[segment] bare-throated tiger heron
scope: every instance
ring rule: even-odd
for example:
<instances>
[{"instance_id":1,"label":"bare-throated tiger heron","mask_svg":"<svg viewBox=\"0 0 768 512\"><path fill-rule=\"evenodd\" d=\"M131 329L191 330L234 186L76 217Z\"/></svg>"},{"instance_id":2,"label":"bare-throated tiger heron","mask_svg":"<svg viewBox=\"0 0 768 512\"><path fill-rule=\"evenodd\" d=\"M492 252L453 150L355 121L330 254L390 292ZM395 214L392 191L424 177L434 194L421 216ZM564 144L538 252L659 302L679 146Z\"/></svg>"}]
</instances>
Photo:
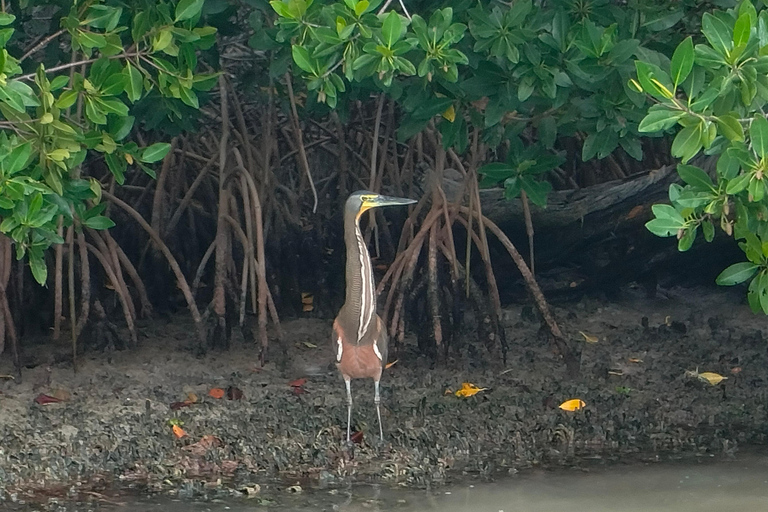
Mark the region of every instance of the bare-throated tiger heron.
<instances>
[{"instance_id":1,"label":"bare-throated tiger heron","mask_svg":"<svg viewBox=\"0 0 768 512\"><path fill-rule=\"evenodd\" d=\"M413 204L415 200L385 196L366 191L358 191L350 195L345 204L344 215L344 232L346 248L346 285L345 302L334 321L333 328L333 341L336 354L336 364L345 382L348 408L347 423L347 442L350 438L352 404L351 379L373 378L375 389L374 399L379 423L380 435L383 441L383 431L380 408L380 381L383 369L387 362L388 342L385 326L376 310L376 289L370 256L360 228L360 218L365 211L375 207Z\"/></svg>"}]
</instances>

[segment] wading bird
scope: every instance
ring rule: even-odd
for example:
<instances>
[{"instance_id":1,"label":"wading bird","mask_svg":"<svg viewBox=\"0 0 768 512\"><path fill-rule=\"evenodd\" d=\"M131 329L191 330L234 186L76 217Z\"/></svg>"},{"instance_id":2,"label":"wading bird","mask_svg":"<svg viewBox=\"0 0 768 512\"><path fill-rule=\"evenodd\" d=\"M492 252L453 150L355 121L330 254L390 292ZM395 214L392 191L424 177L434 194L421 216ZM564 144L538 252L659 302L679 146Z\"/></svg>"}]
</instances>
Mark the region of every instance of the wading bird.
<instances>
[{"instance_id":1,"label":"wading bird","mask_svg":"<svg viewBox=\"0 0 768 512\"><path fill-rule=\"evenodd\" d=\"M373 378L375 387L374 401L376 406L381 437L383 441L383 432L380 409L380 389L379 384L383 369L387 362L387 334L384 324L376 311L376 290L371 261L359 224L362 214L371 208L396 205L407 205L417 202L410 199L389 197L366 191L359 191L352 194L346 201L344 213L344 232L346 248L346 289L345 302L334 321L333 328L333 339L336 356L336 364L345 382L348 408L347 429L347 443L350 439L352 406L351 379Z\"/></svg>"}]
</instances>

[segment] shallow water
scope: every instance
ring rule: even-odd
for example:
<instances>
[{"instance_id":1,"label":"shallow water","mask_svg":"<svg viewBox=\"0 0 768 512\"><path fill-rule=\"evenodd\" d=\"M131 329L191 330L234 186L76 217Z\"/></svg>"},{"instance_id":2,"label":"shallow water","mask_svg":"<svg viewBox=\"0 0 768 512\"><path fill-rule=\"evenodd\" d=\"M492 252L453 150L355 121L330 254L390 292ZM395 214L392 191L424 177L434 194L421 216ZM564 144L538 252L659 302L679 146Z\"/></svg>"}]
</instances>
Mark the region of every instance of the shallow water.
<instances>
[{"instance_id":1,"label":"shallow water","mask_svg":"<svg viewBox=\"0 0 768 512\"><path fill-rule=\"evenodd\" d=\"M703 461L680 463L660 463L551 471L535 470L500 479L492 483L458 484L430 491L395 489L384 486L356 486L345 490L305 492L297 495L269 496L269 502L261 502L268 496L201 503L183 500L149 499L136 501L118 509L133 512L181 512L322 511L386 511L409 512L436 510L443 512L646 512L658 511L685 512L768 511L768 455L737 456L733 461Z\"/></svg>"}]
</instances>

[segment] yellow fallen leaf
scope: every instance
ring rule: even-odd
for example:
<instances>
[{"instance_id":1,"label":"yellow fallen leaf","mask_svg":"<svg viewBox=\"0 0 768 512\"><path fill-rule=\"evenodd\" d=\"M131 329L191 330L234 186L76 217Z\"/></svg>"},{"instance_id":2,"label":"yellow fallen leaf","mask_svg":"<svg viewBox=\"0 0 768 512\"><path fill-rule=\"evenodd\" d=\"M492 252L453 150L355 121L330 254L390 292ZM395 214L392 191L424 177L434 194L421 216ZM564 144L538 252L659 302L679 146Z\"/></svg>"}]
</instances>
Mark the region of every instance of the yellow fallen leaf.
<instances>
[{"instance_id":1,"label":"yellow fallen leaf","mask_svg":"<svg viewBox=\"0 0 768 512\"><path fill-rule=\"evenodd\" d=\"M638 363L643 363L643 360L639 358L628 358L628 362L633 363L640 364Z\"/></svg>"},{"instance_id":2,"label":"yellow fallen leaf","mask_svg":"<svg viewBox=\"0 0 768 512\"><path fill-rule=\"evenodd\" d=\"M389 369L390 368L397 363L399 359L396 359L396 360L386 364L385 367L385 369Z\"/></svg>"},{"instance_id":3,"label":"yellow fallen leaf","mask_svg":"<svg viewBox=\"0 0 768 512\"><path fill-rule=\"evenodd\" d=\"M480 392L489 389L487 388L480 388L471 383L465 382L462 385L461 389L457 390L454 394L458 397L470 397Z\"/></svg>"},{"instance_id":4,"label":"yellow fallen leaf","mask_svg":"<svg viewBox=\"0 0 768 512\"><path fill-rule=\"evenodd\" d=\"M713 372L704 372L698 374L698 378L714 386L725 380L729 378Z\"/></svg>"},{"instance_id":5,"label":"yellow fallen leaf","mask_svg":"<svg viewBox=\"0 0 768 512\"><path fill-rule=\"evenodd\" d=\"M128 153L124 153L124 157L127 163L132 165L134 161L132 155Z\"/></svg>"},{"instance_id":6,"label":"yellow fallen leaf","mask_svg":"<svg viewBox=\"0 0 768 512\"><path fill-rule=\"evenodd\" d=\"M586 343L598 343L599 339L595 336L589 335L581 331L578 332L584 337Z\"/></svg>"},{"instance_id":7,"label":"yellow fallen leaf","mask_svg":"<svg viewBox=\"0 0 768 512\"><path fill-rule=\"evenodd\" d=\"M317 348L317 345L314 344L310 342L306 342L306 341L302 343L308 348Z\"/></svg>"},{"instance_id":8,"label":"yellow fallen leaf","mask_svg":"<svg viewBox=\"0 0 768 512\"><path fill-rule=\"evenodd\" d=\"M450 388L446 388L444 392L444 395L452 395L453 393L453 392Z\"/></svg>"},{"instance_id":9,"label":"yellow fallen leaf","mask_svg":"<svg viewBox=\"0 0 768 512\"><path fill-rule=\"evenodd\" d=\"M455 118L455 110L453 105L451 105L442 113L442 117L451 122L454 122Z\"/></svg>"},{"instance_id":10,"label":"yellow fallen leaf","mask_svg":"<svg viewBox=\"0 0 768 512\"><path fill-rule=\"evenodd\" d=\"M575 411L580 409L586 406L586 404L583 400L579 399L573 399L563 402L559 407L560 409L568 411Z\"/></svg>"},{"instance_id":11,"label":"yellow fallen leaf","mask_svg":"<svg viewBox=\"0 0 768 512\"><path fill-rule=\"evenodd\" d=\"M608 372L609 375L620 376L624 375L623 374L623 371L620 369L609 369Z\"/></svg>"},{"instance_id":12,"label":"yellow fallen leaf","mask_svg":"<svg viewBox=\"0 0 768 512\"><path fill-rule=\"evenodd\" d=\"M190 403L197 403L198 399L198 398L196 394L192 392L189 392L187 395L187 399L186 401Z\"/></svg>"}]
</instances>

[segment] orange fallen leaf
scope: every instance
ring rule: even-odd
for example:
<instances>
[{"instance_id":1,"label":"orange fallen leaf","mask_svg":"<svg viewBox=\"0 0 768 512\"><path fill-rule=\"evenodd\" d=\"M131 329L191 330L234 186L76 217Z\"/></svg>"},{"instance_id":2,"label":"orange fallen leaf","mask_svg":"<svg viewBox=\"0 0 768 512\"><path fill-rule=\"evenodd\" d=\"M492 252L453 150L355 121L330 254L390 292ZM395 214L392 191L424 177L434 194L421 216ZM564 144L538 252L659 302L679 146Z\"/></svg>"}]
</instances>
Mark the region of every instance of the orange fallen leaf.
<instances>
[{"instance_id":1,"label":"orange fallen leaf","mask_svg":"<svg viewBox=\"0 0 768 512\"><path fill-rule=\"evenodd\" d=\"M172 430L175 436L179 439L186 436L187 435L185 431L178 425L172 425Z\"/></svg>"},{"instance_id":2,"label":"orange fallen leaf","mask_svg":"<svg viewBox=\"0 0 768 512\"><path fill-rule=\"evenodd\" d=\"M301 386L295 386L291 388L294 395L301 395L310 392Z\"/></svg>"},{"instance_id":3,"label":"orange fallen leaf","mask_svg":"<svg viewBox=\"0 0 768 512\"><path fill-rule=\"evenodd\" d=\"M301 378L293 381L289 383L289 386L294 387L300 387L307 383L307 379L305 378Z\"/></svg>"},{"instance_id":4,"label":"orange fallen leaf","mask_svg":"<svg viewBox=\"0 0 768 512\"><path fill-rule=\"evenodd\" d=\"M385 369L389 369L390 368L394 365L400 360L398 359L396 359L396 360L386 364L385 367Z\"/></svg>"},{"instance_id":5,"label":"orange fallen leaf","mask_svg":"<svg viewBox=\"0 0 768 512\"><path fill-rule=\"evenodd\" d=\"M225 390L221 388L212 388L208 393L212 398L219 399L223 398L225 394Z\"/></svg>"},{"instance_id":6,"label":"orange fallen leaf","mask_svg":"<svg viewBox=\"0 0 768 512\"><path fill-rule=\"evenodd\" d=\"M572 399L566 401L559 405L560 409L568 411L576 411L586 406L586 404L583 400L579 399Z\"/></svg>"},{"instance_id":7,"label":"orange fallen leaf","mask_svg":"<svg viewBox=\"0 0 768 512\"><path fill-rule=\"evenodd\" d=\"M489 389L487 388L480 388L471 383L465 382L462 385L461 389L457 390L454 394L458 397L470 397L480 392Z\"/></svg>"}]
</instances>

